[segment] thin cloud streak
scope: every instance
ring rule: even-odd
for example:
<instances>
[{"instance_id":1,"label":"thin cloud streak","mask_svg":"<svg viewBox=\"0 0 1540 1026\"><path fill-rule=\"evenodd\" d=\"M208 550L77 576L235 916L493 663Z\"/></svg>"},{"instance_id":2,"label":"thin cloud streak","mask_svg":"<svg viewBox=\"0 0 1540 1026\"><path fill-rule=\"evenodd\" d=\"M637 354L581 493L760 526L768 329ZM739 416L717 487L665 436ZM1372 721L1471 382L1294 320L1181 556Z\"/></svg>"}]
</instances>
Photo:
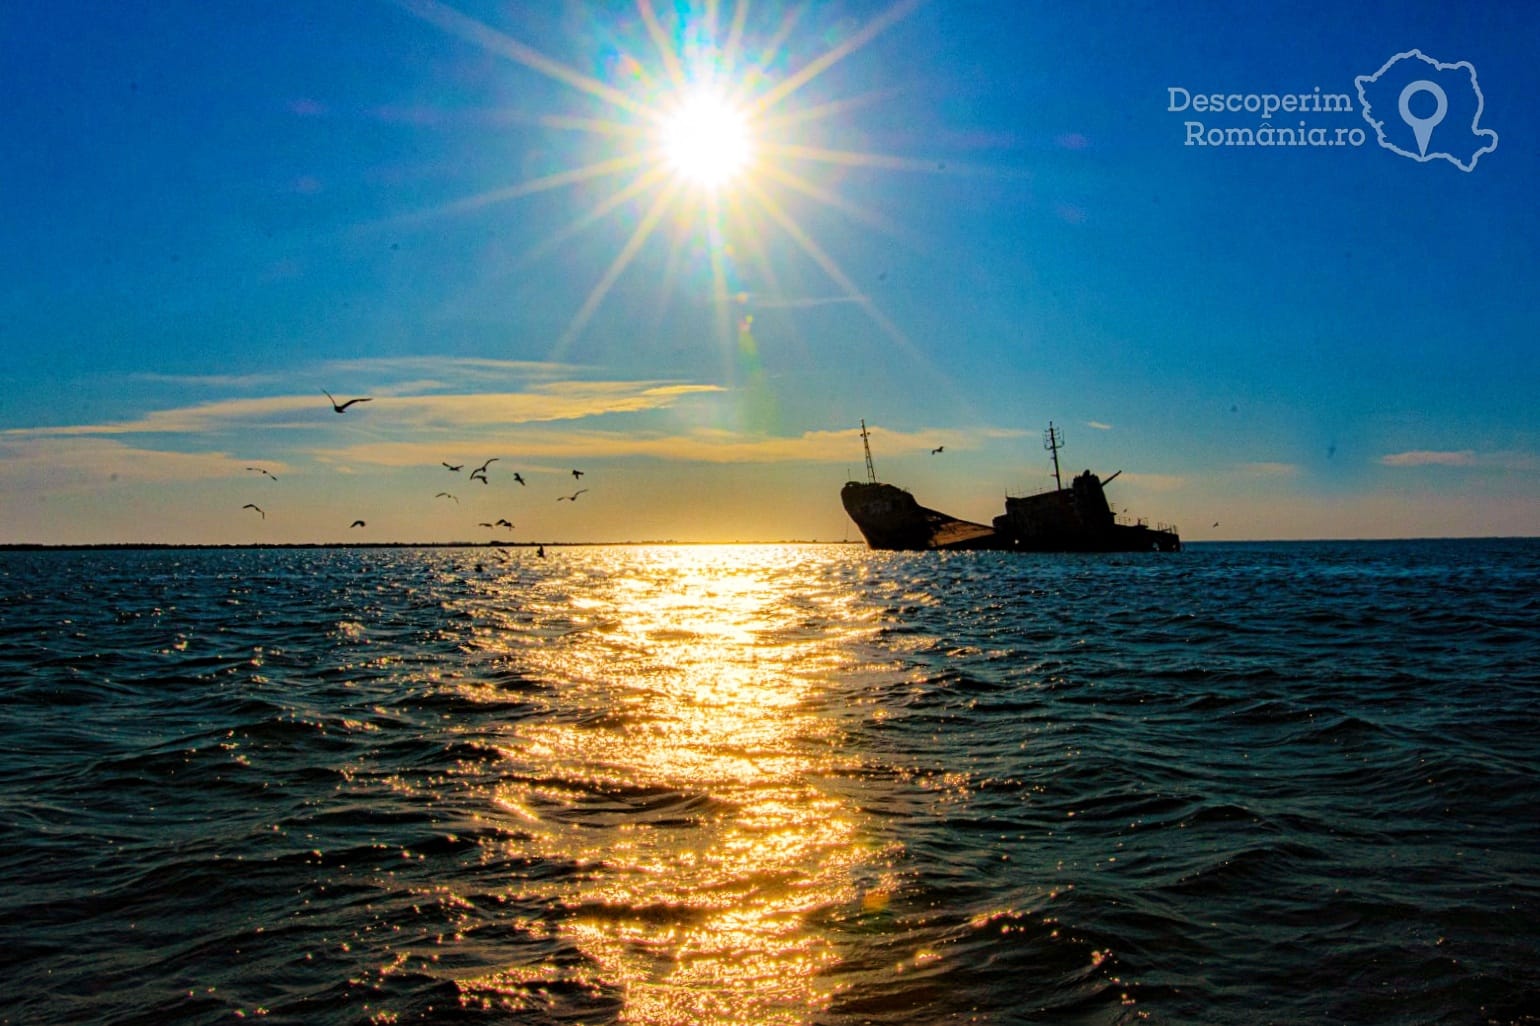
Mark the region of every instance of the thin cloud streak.
<instances>
[{"instance_id":1,"label":"thin cloud streak","mask_svg":"<svg viewBox=\"0 0 1540 1026\"><path fill-rule=\"evenodd\" d=\"M186 452L140 448L114 439L95 437L0 440L0 489L11 490L98 488L107 483L163 483L251 477L245 468L253 461L220 451ZM278 475L288 471L288 464L269 460L263 464Z\"/></svg>"},{"instance_id":2,"label":"thin cloud streak","mask_svg":"<svg viewBox=\"0 0 1540 1026\"><path fill-rule=\"evenodd\" d=\"M384 403L350 412L351 424L368 423L372 428L493 426L567 420L669 408L684 396L725 391L721 386L650 382L600 382L553 382L522 392L397 396ZM221 400L188 407L154 411L136 419L110 423L5 429L0 437L28 438L138 434L209 434L233 428L314 429L334 417L323 395L295 396ZM270 417L308 411L316 415L308 420L272 421Z\"/></svg>"},{"instance_id":3,"label":"thin cloud streak","mask_svg":"<svg viewBox=\"0 0 1540 1026\"><path fill-rule=\"evenodd\" d=\"M1244 464L1241 469L1247 475L1266 477L1290 477L1297 476L1300 469L1297 465L1284 462L1266 461L1257 461Z\"/></svg>"},{"instance_id":4,"label":"thin cloud streak","mask_svg":"<svg viewBox=\"0 0 1540 1026\"><path fill-rule=\"evenodd\" d=\"M1440 451L1416 450L1382 456L1379 462L1383 465L1395 467L1422 466L1470 466L1476 464L1476 455L1474 450Z\"/></svg>"},{"instance_id":5,"label":"thin cloud streak","mask_svg":"<svg viewBox=\"0 0 1540 1026\"><path fill-rule=\"evenodd\" d=\"M753 306L760 309L802 309L829 305L846 304L862 305L869 302L869 296L859 294L818 297L790 297L782 298L757 294L749 296Z\"/></svg>"},{"instance_id":6,"label":"thin cloud streak","mask_svg":"<svg viewBox=\"0 0 1540 1026\"><path fill-rule=\"evenodd\" d=\"M577 458L602 459L641 458L705 464L788 463L850 464L860 458L859 435L852 430L810 431L797 436L779 437L741 434L719 429L702 428L682 434L603 431L523 432L508 448L510 461ZM342 448L314 450L314 458L329 464L363 464L393 467L437 466L446 443L371 442ZM893 453L929 452L937 432L901 433L872 431L872 437Z\"/></svg>"},{"instance_id":7,"label":"thin cloud streak","mask_svg":"<svg viewBox=\"0 0 1540 1026\"><path fill-rule=\"evenodd\" d=\"M1416 450L1384 455L1377 461L1383 466L1400 468L1437 466L1445 467L1495 469L1509 471L1534 471L1540 468L1540 457L1530 452L1506 450L1483 453L1470 449L1449 451L1441 450Z\"/></svg>"},{"instance_id":8,"label":"thin cloud streak","mask_svg":"<svg viewBox=\"0 0 1540 1026\"><path fill-rule=\"evenodd\" d=\"M277 396L264 398L220 400L193 406L153 411L137 419L98 424L53 426L36 428L13 428L0 431L0 436L23 437L60 437L84 435L151 434L165 433L182 434L204 433L239 423L247 424L278 414L287 414L306 409L328 410L326 400L318 391L316 399L305 396ZM266 423L262 427L309 427L314 425Z\"/></svg>"}]
</instances>

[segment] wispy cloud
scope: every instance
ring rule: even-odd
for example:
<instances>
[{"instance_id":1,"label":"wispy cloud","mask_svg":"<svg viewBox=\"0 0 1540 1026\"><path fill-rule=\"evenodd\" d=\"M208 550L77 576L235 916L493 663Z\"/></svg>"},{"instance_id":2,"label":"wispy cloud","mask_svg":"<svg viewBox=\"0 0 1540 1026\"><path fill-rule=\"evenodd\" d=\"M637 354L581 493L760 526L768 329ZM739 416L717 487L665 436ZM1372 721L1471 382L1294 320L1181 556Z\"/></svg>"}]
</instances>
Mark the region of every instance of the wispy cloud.
<instances>
[{"instance_id":1,"label":"wispy cloud","mask_svg":"<svg viewBox=\"0 0 1540 1026\"><path fill-rule=\"evenodd\" d=\"M581 419L619 413L637 412L668 408L685 396L725 391L720 386L661 382L567 381L542 384L522 392L509 392L384 396L371 405L350 409L350 425L368 424L372 429L492 426ZM103 423L0 430L0 437L33 437L104 436L134 434L212 434L233 428L312 429L335 418L326 398L318 394L222 400L151 412L139 418Z\"/></svg>"},{"instance_id":2,"label":"wispy cloud","mask_svg":"<svg viewBox=\"0 0 1540 1026\"><path fill-rule=\"evenodd\" d=\"M1477 470L1496 470L1508 473L1540 473L1540 454L1508 448L1484 453L1467 447L1459 450L1415 450L1381 456L1380 463L1387 467L1468 467Z\"/></svg>"},{"instance_id":3,"label":"wispy cloud","mask_svg":"<svg viewBox=\"0 0 1540 1026\"><path fill-rule=\"evenodd\" d=\"M1130 472L1121 476L1119 480L1135 484L1154 492L1175 492L1187 487L1189 478L1180 475Z\"/></svg>"},{"instance_id":4,"label":"wispy cloud","mask_svg":"<svg viewBox=\"0 0 1540 1026\"><path fill-rule=\"evenodd\" d=\"M238 375L183 375L154 372L134 372L125 376L129 381L192 388L246 389L269 386L284 381L289 375L265 373Z\"/></svg>"},{"instance_id":5,"label":"wispy cloud","mask_svg":"<svg viewBox=\"0 0 1540 1026\"><path fill-rule=\"evenodd\" d=\"M473 384L545 381L578 375L585 369L577 365L546 361L524 361L425 355L324 361L291 371L227 375L138 372L127 375L132 381L191 388L240 390L270 387L276 384L292 387L299 381L313 381L316 388L365 389L383 394L403 394L411 392L415 383L442 389L462 388Z\"/></svg>"},{"instance_id":6,"label":"wispy cloud","mask_svg":"<svg viewBox=\"0 0 1540 1026\"><path fill-rule=\"evenodd\" d=\"M779 297L767 295L753 295L751 304L758 309L800 309L839 304L859 304L867 302L867 297L858 294L816 297Z\"/></svg>"},{"instance_id":7,"label":"wispy cloud","mask_svg":"<svg viewBox=\"0 0 1540 1026\"><path fill-rule=\"evenodd\" d=\"M1430 466L1492 469L1510 471L1534 471L1540 468L1540 457L1530 452L1507 450L1484 452L1469 449L1459 450L1414 450L1384 455L1377 461L1384 466L1401 468Z\"/></svg>"},{"instance_id":8,"label":"wispy cloud","mask_svg":"<svg viewBox=\"0 0 1540 1026\"><path fill-rule=\"evenodd\" d=\"M481 358L426 356L402 356L331 361L321 364L311 373L320 380L332 375L349 377L361 386L376 389L388 387L379 380L403 375L424 376L448 382L545 381L577 375L583 368L573 364L550 361L524 361Z\"/></svg>"},{"instance_id":9,"label":"wispy cloud","mask_svg":"<svg viewBox=\"0 0 1540 1026\"><path fill-rule=\"evenodd\" d=\"M278 396L248 399L231 399L151 412L139 418L107 423L7 429L0 432L0 436L29 437L173 433L204 433L238 424L266 420L276 415L286 415L303 410L327 410L326 398L318 395L315 399L308 396ZM266 427L285 426L267 422Z\"/></svg>"},{"instance_id":10,"label":"wispy cloud","mask_svg":"<svg viewBox=\"0 0 1540 1026\"><path fill-rule=\"evenodd\" d=\"M1255 477L1293 477L1298 475L1300 471L1298 465L1285 462L1262 461L1244 463L1241 467L1242 473Z\"/></svg>"},{"instance_id":11,"label":"wispy cloud","mask_svg":"<svg viewBox=\"0 0 1540 1026\"><path fill-rule=\"evenodd\" d=\"M853 431L810 431L797 436L781 437L741 434L724 430L701 428L686 433L542 430L520 432L516 441L517 459L525 461L590 459L647 458L679 462L764 464L784 462L847 463L859 458L859 448L852 445ZM435 466L444 458L444 444L406 441L398 442L369 442L350 446L318 450L312 454L320 461L335 465L361 464L392 467ZM904 439L904 449L919 451L927 445L928 438L884 433L888 439Z\"/></svg>"},{"instance_id":12,"label":"wispy cloud","mask_svg":"<svg viewBox=\"0 0 1540 1026\"><path fill-rule=\"evenodd\" d=\"M1472 450L1445 451L1415 450L1381 456L1380 461L1382 465L1397 467L1426 466L1470 466L1476 463L1476 453Z\"/></svg>"},{"instance_id":13,"label":"wispy cloud","mask_svg":"<svg viewBox=\"0 0 1540 1026\"><path fill-rule=\"evenodd\" d=\"M633 413L669 408L686 396L724 392L722 386L647 382L569 382L543 384L524 392L413 396L392 398L390 405L391 416L396 423L424 427L510 426L555 421L571 421L621 413Z\"/></svg>"},{"instance_id":14,"label":"wispy cloud","mask_svg":"<svg viewBox=\"0 0 1540 1026\"><path fill-rule=\"evenodd\" d=\"M1106 431L1113 430L1112 425L1097 421L1087 421L1086 426L1099 430Z\"/></svg>"},{"instance_id":15,"label":"wispy cloud","mask_svg":"<svg viewBox=\"0 0 1540 1026\"><path fill-rule=\"evenodd\" d=\"M252 476L245 468L252 463L221 451L183 452L136 447L115 439L96 437L0 439L0 488L15 489L94 487L107 482L154 483ZM276 473L286 469L285 464L270 462L263 464Z\"/></svg>"}]
</instances>

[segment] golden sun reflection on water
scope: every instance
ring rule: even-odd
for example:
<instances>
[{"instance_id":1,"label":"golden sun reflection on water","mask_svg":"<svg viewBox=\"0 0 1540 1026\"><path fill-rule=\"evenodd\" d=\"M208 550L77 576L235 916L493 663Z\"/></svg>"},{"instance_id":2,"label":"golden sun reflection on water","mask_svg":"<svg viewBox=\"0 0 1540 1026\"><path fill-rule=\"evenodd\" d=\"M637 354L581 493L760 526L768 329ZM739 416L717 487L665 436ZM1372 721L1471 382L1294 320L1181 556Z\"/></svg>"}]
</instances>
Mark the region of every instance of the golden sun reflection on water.
<instances>
[{"instance_id":1,"label":"golden sun reflection on water","mask_svg":"<svg viewBox=\"0 0 1540 1026\"><path fill-rule=\"evenodd\" d=\"M519 724L506 753L515 768L498 787L494 801L510 828L529 838L527 855L577 865L537 896L553 910L554 930L590 963L583 981L568 968L531 973L528 968L462 982L468 994L513 1004L554 981L584 982L615 997L622 1021L644 1023L800 1023L813 1019L834 996L823 973L839 956L812 920L818 911L863 901L857 882L884 853L861 835L859 812L818 784L853 761L841 752L839 725L820 711L820 692L850 656L850 638L864 629L844 594L798 562L810 559L793 548L664 547L627 553L612 577L590 563L582 580L551 578L538 617L573 617L570 631L519 651L521 670L558 688L550 715Z\"/></svg>"}]
</instances>

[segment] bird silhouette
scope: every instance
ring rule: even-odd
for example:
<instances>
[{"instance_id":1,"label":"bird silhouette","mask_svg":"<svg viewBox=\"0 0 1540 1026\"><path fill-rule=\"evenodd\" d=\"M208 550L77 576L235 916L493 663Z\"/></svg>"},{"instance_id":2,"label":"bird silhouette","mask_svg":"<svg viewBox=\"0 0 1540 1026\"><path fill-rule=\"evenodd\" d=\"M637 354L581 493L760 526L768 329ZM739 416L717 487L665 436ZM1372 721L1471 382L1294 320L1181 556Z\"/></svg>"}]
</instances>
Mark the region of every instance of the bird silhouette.
<instances>
[{"instance_id":1,"label":"bird silhouette","mask_svg":"<svg viewBox=\"0 0 1540 1026\"><path fill-rule=\"evenodd\" d=\"M452 499L458 504L459 501L457 497L451 493L445 492L440 492L435 495L435 497L446 497Z\"/></svg>"},{"instance_id":2,"label":"bird silhouette","mask_svg":"<svg viewBox=\"0 0 1540 1026\"><path fill-rule=\"evenodd\" d=\"M497 460L500 458L494 457L485 461L482 465L472 472L472 474L479 473L485 475L491 462L499 461Z\"/></svg>"},{"instance_id":3,"label":"bird silhouette","mask_svg":"<svg viewBox=\"0 0 1540 1026\"><path fill-rule=\"evenodd\" d=\"M487 528L491 528L495 525L489 522L478 522L478 526Z\"/></svg>"},{"instance_id":4,"label":"bird silhouette","mask_svg":"<svg viewBox=\"0 0 1540 1026\"><path fill-rule=\"evenodd\" d=\"M939 446L931 450L931 454L933 455L942 453L944 450L944 444L943 446Z\"/></svg>"},{"instance_id":5,"label":"bird silhouette","mask_svg":"<svg viewBox=\"0 0 1540 1026\"><path fill-rule=\"evenodd\" d=\"M273 480L277 481L276 477L264 468L249 466L245 470L258 472Z\"/></svg>"},{"instance_id":6,"label":"bird silhouette","mask_svg":"<svg viewBox=\"0 0 1540 1026\"><path fill-rule=\"evenodd\" d=\"M458 465L451 465L446 462L442 462L440 464L452 472L458 472L463 469L464 464Z\"/></svg>"},{"instance_id":7,"label":"bird silhouette","mask_svg":"<svg viewBox=\"0 0 1540 1026\"><path fill-rule=\"evenodd\" d=\"M527 484L522 477L520 473L516 472L512 475L515 481L522 486L527 486Z\"/></svg>"},{"instance_id":8,"label":"bird silhouette","mask_svg":"<svg viewBox=\"0 0 1540 1026\"><path fill-rule=\"evenodd\" d=\"M345 412L347 408L357 403L372 401L372 397L365 397L355 398L343 403L338 404L336 400L330 393L323 389L323 394L325 394L331 402L335 412L341 414Z\"/></svg>"},{"instance_id":9,"label":"bird silhouette","mask_svg":"<svg viewBox=\"0 0 1540 1026\"><path fill-rule=\"evenodd\" d=\"M589 490L585 488L586 489L581 489L569 496L561 496L555 501L576 501L578 496Z\"/></svg>"},{"instance_id":10,"label":"bird silhouette","mask_svg":"<svg viewBox=\"0 0 1540 1026\"><path fill-rule=\"evenodd\" d=\"M265 512L258 506L249 502L242 507L244 509L251 509L257 511L265 520Z\"/></svg>"},{"instance_id":11,"label":"bird silhouette","mask_svg":"<svg viewBox=\"0 0 1540 1026\"><path fill-rule=\"evenodd\" d=\"M581 479L585 472L580 470L574 469L570 472L575 479Z\"/></svg>"},{"instance_id":12,"label":"bird silhouette","mask_svg":"<svg viewBox=\"0 0 1540 1026\"><path fill-rule=\"evenodd\" d=\"M484 470L477 470L472 472L469 476L470 480L478 480L484 484L490 483Z\"/></svg>"},{"instance_id":13,"label":"bird silhouette","mask_svg":"<svg viewBox=\"0 0 1540 1026\"><path fill-rule=\"evenodd\" d=\"M508 528L510 530L514 528L513 524L505 518L500 518L496 521L496 525Z\"/></svg>"},{"instance_id":14,"label":"bird silhouette","mask_svg":"<svg viewBox=\"0 0 1540 1026\"><path fill-rule=\"evenodd\" d=\"M355 520L350 526L350 528L357 528L366 526L366 521L359 519L361 520Z\"/></svg>"}]
</instances>

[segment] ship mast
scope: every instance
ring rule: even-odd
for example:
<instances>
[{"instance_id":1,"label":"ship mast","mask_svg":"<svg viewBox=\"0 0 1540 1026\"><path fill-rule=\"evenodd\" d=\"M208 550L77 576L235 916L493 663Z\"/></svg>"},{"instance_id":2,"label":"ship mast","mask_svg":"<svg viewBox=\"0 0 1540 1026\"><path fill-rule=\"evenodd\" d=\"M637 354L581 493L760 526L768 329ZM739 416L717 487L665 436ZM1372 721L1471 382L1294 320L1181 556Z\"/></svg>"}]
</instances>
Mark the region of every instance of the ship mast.
<instances>
[{"instance_id":1,"label":"ship mast","mask_svg":"<svg viewBox=\"0 0 1540 1026\"><path fill-rule=\"evenodd\" d=\"M1052 452L1056 485L1057 490L1063 489L1058 458L1058 450L1063 444L1062 433L1054 427L1052 421L1044 435L1044 448Z\"/></svg>"},{"instance_id":2,"label":"ship mast","mask_svg":"<svg viewBox=\"0 0 1540 1026\"><path fill-rule=\"evenodd\" d=\"M865 464L868 476L868 483L873 484L877 483L869 446L869 434L863 417L861 420L861 436L863 440L863 447L865 454Z\"/></svg>"}]
</instances>

